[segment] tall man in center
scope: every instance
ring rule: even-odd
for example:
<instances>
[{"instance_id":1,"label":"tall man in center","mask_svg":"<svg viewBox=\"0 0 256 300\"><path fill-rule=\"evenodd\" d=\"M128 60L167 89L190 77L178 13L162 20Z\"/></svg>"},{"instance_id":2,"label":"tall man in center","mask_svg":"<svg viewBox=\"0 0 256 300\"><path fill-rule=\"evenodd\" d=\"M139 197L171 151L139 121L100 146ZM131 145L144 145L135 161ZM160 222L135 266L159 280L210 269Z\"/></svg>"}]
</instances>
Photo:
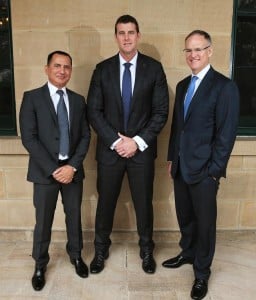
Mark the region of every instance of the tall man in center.
<instances>
[{"instance_id":1,"label":"tall man in center","mask_svg":"<svg viewBox=\"0 0 256 300\"><path fill-rule=\"evenodd\" d=\"M117 19L115 26L115 37L119 50L118 54L102 62L97 65L92 77L88 95L88 106L89 120L97 135L97 146L96 155L98 176L97 180L98 200L95 225L95 256L90 265L90 273L100 273L104 268L104 260L108 258L111 243L110 236L112 231L115 208L119 196L124 175L127 173L130 188L136 214L140 251L140 256L142 260L142 267L145 272L151 274L155 272L156 264L153 255L154 244L153 239L153 208L152 204L154 173L154 161L157 155L157 136L165 124L168 118L169 100L166 77L160 62L138 52L137 47L140 38L139 25L135 18L129 15L123 15Z\"/></svg>"}]
</instances>

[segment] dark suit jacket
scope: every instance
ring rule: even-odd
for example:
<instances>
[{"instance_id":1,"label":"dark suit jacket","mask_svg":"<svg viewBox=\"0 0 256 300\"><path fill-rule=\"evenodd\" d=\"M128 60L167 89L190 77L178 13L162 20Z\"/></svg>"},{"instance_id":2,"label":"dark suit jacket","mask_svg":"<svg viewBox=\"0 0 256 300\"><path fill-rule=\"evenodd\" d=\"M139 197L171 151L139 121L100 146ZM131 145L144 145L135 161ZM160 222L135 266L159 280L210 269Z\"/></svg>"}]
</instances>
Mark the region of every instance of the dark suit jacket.
<instances>
[{"instance_id":1,"label":"dark suit jacket","mask_svg":"<svg viewBox=\"0 0 256 300\"><path fill-rule=\"evenodd\" d=\"M190 76L178 83L176 90L176 94L168 154L168 160L173 162L171 172L173 178L176 175L179 163L185 181L190 184L198 182L209 175L218 178L225 176L227 164L235 141L237 129L239 113L239 94L236 84L221 74L217 72L211 67L199 86L193 98L188 110L185 121L183 117L183 104L185 96L190 80Z\"/></svg>"},{"instance_id":2,"label":"dark suit jacket","mask_svg":"<svg viewBox=\"0 0 256 300\"><path fill-rule=\"evenodd\" d=\"M119 137L118 132L130 137L137 135L141 137L149 146L145 151L137 153L132 159L137 162L143 162L154 159L157 154L157 136L167 121L169 100L166 77L161 64L157 61L149 57L139 53L137 61L136 75L127 132L124 132L123 110L120 86L120 68L119 55L116 55L102 62L97 65L92 77L88 95L88 106L89 120L92 126L98 135L98 139L96 155L97 160L106 164L112 164L116 162L119 157L117 153L109 148Z\"/></svg>"},{"instance_id":3,"label":"dark suit jacket","mask_svg":"<svg viewBox=\"0 0 256 300\"><path fill-rule=\"evenodd\" d=\"M52 173L59 167L58 163L59 147L59 134L57 117L47 84L43 85L45 86L24 93L20 111L20 126L22 142L29 153L29 163L27 179L35 183L48 184L53 182ZM83 161L88 150L90 139L90 132L86 115L86 105L84 97L68 89L67 91L69 102L70 136L70 143L69 164L77 169L74 178L75 182L84 179Z\"/></svg>"}]
</instances>

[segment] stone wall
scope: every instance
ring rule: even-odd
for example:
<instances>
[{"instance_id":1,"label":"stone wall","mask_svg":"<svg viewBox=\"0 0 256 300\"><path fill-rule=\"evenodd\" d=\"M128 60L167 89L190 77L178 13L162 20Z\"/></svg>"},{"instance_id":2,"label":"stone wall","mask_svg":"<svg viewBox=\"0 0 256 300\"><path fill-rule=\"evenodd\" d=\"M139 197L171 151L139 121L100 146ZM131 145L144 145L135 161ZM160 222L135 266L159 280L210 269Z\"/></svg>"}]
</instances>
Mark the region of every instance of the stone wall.
<instances>
[{"instance_id":1,"label":"stone wall","mask_svg":"<svg viewBox=\"0 0 256 300\"><path fill-rule=\"evenodd\" d=\"M155 220L155 231L160 233L178 230L175 213L172 183L167 175L166 164L166 155L176 83L189 73L182 50L184 46L184 37L193 29L204 29L212 35L214 48L214 52L211 63L218 70L228 76L230 71L231 35L233 4L232 0L201 1L197 0L139 0L118 1L114 0L72 0L12 0L11 5L13 36L16 104L17 119L23 92L44 84L47 80L44 70L48 53L57 49L69 52L73 58L73 74L69 86L86 97L91 76L96 63L118 52L114 37L114 24L118 16L128 13L136 17L139 23L142 36L139 50L161 61L167 74L170 96L170 116L167 124L159 136L159 147L156 170L154 198ZM221 180L218 201L218 229L235 230L256 229L256 141L238 138L235 145L229 165L227 179ZM1 138L0 143L0 231L5 232L24 232L30 236L34 223L34 210L32 200L32 184L25 181L26 176L28 157L20 142L20 137L15 138ZM93 231L97 197L96 187L95 136L93 133L89 153L85 161L86 175L83 204L83 227L86 233ZM125 180L116 211L114 227L115 231L136 231L136 226L134 213L126 178ZM64 231L65 225L61 202L59 200L54 223L54 231Z\"/></svg>"}]
</instances>

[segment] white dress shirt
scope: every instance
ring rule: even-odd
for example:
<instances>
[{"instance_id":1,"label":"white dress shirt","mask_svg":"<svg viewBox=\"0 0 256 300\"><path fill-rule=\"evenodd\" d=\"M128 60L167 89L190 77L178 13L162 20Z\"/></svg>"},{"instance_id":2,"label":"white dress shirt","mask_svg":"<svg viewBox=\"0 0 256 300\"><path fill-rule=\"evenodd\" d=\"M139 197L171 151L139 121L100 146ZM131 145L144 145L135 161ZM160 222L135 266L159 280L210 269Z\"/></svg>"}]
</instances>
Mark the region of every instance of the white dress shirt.
<instances>
[{"instance_id":1,"label":"white dress shirt","mask_svg":"<svg viewBox=\"0 0 256 300\"><path fill-rule=\"evenodd\" d=\"M195 75L196 74L192 74L192 76L196 76L199 78L196 80L194 92L194 95L201 82L209 70L210 68L210 64L209 64L197 74Z\"/></svg>"},{"instance_id":2,"label":"white dress shirt","mask_svg":"<svg viewBox=\"0 0 256 300\"><path fill-rule=\"evenodd\" d=\"M130 70L131 74L132 90L132 94L133 94L135 82L136 72L137 61L138 55L138 51L135 56L129 62L130 64L131 62ZM123 75L125 68L124 64L128 62L127 61L122 57L120 53L119 52L120 70L120 90L122 95L122 85ZM140 137L137 135L133 137L133 139L136 143L140 151L143 151L148 148L148 146L144 140ZM112 144L110 148L113 150L114 150L115 146L121 139L122 138L119 138Z\"/></svg>"}]
</instances>

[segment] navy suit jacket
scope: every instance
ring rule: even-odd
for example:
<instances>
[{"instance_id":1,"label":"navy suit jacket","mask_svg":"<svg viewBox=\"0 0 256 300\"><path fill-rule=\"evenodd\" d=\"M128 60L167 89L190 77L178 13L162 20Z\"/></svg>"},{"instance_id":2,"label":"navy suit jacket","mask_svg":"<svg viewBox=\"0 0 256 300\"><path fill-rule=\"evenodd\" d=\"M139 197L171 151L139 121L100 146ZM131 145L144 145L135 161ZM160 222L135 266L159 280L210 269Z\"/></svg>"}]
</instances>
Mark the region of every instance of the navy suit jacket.
<instances>
[{"instance_id":1,"label":"navy suit jacket","mask_svg":"<svg viewBox=\"0 0 256 300\"><path fill-rule=\"evenodd\" d=\"M119 155L109 147L119 138L118 133L119 132L129 137L139 136L150 146L143 152L138 151L131 159L139 163L154 159L157 155L157 136L165 124L168 117L169 101L167 81L161 63L145 55L138 53L135 82L131 105L130 114L126 133L124 131L123 108L120 87L120 63L118 54L98 64L95 69L92 77L87 99L89 120L97 135L97 142L96 159L105 164L113 164L119 159Z\"/></svg>"},{"instance_id":2,"label":"navy suit jacket","mask_svg":"<svg viewBox=\"0 0 256 300\"><path fill-rule=\"evenodd\" d=\"M58 163L59 149L59 133L57 117L47 84L44 86L24 93L20 111L20 126L22 143L29 153L29 163L27 179L35 183L48 184L53 182L54 180L51 174L59 167ZM77 169L74 177L74 181L81 181L84 177L83 161L88 150L90 139L90 131L86 114L86 105L84 97L68 89L67 90L69 105L70 135L70 141L69 164Z\"/></svg>"},{"instance_id":3,"label":"navy suit jacket","mask_svg":"<svg viewBox=\"0 0 256 300\"><path fill-rule=\"evenodd\" d=\"M207 176L211 176L216 178L225 177L227 164L235 141L237 130L239 115L239 96L238 89L235 83L226 77L216 71L211 67L203 79L194 95L188 110L185 120L183 116L184 112L183 106L185 95L190 81L191 75L177 84L175 101L168 153L168 161L172 161L171 175L174 179L180 166L184 180L189 184L197 183Z\"/></svg>"}]
</instances>

